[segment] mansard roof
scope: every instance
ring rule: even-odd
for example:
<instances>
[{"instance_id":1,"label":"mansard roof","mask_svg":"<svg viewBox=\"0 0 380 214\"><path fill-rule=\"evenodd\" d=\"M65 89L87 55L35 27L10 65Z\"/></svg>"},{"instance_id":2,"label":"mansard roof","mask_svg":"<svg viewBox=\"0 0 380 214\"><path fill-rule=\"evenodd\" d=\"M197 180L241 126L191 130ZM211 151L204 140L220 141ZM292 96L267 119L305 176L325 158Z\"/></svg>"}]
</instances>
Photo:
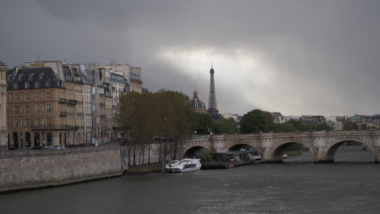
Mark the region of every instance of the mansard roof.
<instances>
[{"instance_id":1,"label":"mansard roof","mask_svg":"<svg viewBox=\"0 0 380 214\"><path fill-rule=\"evenodd\" d=\"M79 77L79 80L74 81L78 84L84 84L83 77L83 75L80 69L79 70L75 67L73 67L73 70L72 68L74 76Z\"/></svg>"},{"instance_id":2,"label":"mansard roof","mask_svg":"<svg viewBox=\"0 0 380 214\"><path fill-rule=\"evenodd\" d=\"M57 74L49 67L37 67L33 68L22 68L18 69L16 76L12 77L12 70L8 70L10 76L13 78L9 78L7 82L8 86L7 90L31 89L40 88L64 88L64 81L60 80Z\"/></svg>"},{"instance_id":3,"label":"mansard roof","mask_svg":"<svg viewBox=\"0 0 380 214\"><path fill-rule=\"evenodd\" d=\"M63 70L64 74L65 82L70 82L74 83L75 81L74 75L72 74L69 66L63 65Z\"/></svg>"},{"instance_id":4,"label":"mansard roof","mask_svg":"<svg viewBox=\"0 0 380 214\"><path fill-rule=\"evenodd\" d=\"M93 85L94 77L94 71L89 69L85 69L83 73L83 81L86 85L87 84Z\"/></svg>"}]
</instances>

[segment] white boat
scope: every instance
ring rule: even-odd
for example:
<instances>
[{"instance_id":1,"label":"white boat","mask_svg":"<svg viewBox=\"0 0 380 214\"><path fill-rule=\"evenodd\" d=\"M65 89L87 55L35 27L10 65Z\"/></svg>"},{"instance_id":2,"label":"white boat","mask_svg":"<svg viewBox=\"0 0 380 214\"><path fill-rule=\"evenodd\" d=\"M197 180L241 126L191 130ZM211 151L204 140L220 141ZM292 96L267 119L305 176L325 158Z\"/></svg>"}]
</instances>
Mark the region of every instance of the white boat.
<instances>
[{"instance_id":1,"label":"white boat","mask_svg":"<svg viewBox=\"0 0 380 214\"><path fill-rule=\"evenodd\" d=\"M287 158L288 156L289 155L285 154L284 153L283 158Z\"/></svg>"},{"instance_id":2,"label":"white boat","mask_svg":"<svg viewBox=\"0 0 380 214\"><path fill-rule=\"evenodd\" d=\"M181 160L175 160L171 161L165 166L165 170L169 172L185 172L189 171L200 170L201 166L200 159L195 159L185 158Z\"/></svg>"}]
</instances>

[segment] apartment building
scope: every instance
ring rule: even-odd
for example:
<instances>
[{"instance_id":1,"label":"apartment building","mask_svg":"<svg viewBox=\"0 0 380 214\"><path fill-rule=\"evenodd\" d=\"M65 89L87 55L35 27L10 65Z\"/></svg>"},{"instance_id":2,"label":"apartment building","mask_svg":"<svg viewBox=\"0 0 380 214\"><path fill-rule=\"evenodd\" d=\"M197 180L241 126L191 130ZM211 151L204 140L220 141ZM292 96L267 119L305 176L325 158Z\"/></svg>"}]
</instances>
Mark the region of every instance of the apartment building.
<instances>
[{"instance_id":1,"label":"apartment building","mask_svg":"<svg viewBox=\"0 0 380 214\"><path fill-rule=\"evenodd\" d=\"M128 79L134 83L134 91L141 93L142 86L141 75L141 68L125 66L113 66L104 68L94 65L84 65L63 63L59 61L37 61L33 64L27 61L20 68L16 67L6 72L7 92L7 111L8 117L6 121L8 129L10 147L15 149L47 145L62 145L107 142L121 137L117 132L117 126L114 117L120 95L130 91L130 85Z\"/></svg>"}]
</instances>

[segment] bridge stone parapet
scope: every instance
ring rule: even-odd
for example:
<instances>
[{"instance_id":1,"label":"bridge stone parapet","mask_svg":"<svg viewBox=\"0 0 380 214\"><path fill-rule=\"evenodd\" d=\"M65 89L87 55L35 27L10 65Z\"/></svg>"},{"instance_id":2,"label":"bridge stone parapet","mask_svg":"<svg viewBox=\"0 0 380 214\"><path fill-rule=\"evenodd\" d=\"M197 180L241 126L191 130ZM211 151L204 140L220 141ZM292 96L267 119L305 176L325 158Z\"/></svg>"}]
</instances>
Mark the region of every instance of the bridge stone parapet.
<instances>
[{"instance_id":1,"label":"bridge stone parapet","mask_svg":"<svg viewBox=\"0 0 380 214\"><path fill-rule=\"evenodd\" d=\"M206 149L210 152L216 152L227 151L232 147L238 145L248 145L254 147L261 156L262 163L283 162L283 155L287 147L295 143L298 143L309 149L313 157L313 161L317 163L334 162L334 157L337 150L343 143L353 141L361 143L367 146L373 153L375 162L380 162L380 131L375 130L373 131L322 131L306 132L284 133L264 133L256 134L234 135L219 135L197 136L185 142L182 146L182 155L186 153L189 149L196 147L201 147Z\"/></svg>"}]
</instances>

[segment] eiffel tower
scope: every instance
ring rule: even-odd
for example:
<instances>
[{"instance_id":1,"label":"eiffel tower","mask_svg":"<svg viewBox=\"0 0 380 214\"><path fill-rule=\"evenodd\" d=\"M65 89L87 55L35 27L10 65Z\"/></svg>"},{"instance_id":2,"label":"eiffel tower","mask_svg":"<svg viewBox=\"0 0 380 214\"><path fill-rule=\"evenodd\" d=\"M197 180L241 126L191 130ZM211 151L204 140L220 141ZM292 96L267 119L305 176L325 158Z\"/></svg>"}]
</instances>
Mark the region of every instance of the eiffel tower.
<instances>
[{"instance_id":1,"label":"eiffel tower","mask_svg":"<svg viewBox=\"0 0 380 214\"><path fill-rule=\"evenodd\" d=\"M209 107L207 111L208 114L211 115L214 120L218 120L222 118L223 118L222 115L219 114L219 109L218 111L216 96L214 79L214 75L215 71L214 72L213 66L211 66L210 73L210 86L209 97L209 101L208 105Z\"/></svg>"}]
</instances>

